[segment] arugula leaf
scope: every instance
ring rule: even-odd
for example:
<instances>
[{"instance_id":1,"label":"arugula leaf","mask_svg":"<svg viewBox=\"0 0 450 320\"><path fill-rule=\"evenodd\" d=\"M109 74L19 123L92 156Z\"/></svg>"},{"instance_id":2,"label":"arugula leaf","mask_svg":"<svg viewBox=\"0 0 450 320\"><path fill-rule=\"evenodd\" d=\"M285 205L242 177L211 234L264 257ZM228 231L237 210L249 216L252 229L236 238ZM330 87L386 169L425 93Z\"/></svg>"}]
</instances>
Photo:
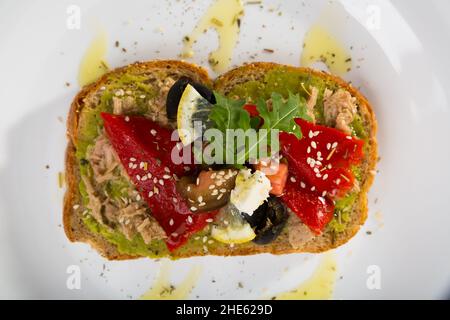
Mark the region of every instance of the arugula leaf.
<instances>
[{"instance_id":1,"label":"arugula leaf","mask_svg":"<svg viewBox=\"0 0 450 320\"><path fill-rule=\"evenodd\" d=\"M262 99L257 100L257 109L264 122L262 126L258 127L260 120L258 117L250 117L247 111L243 109L245 101L229 99L215 92L216 104L211 111L209 118L215 123L214 127L224 133L224 145L223 147L225 154L231 154L237 158L235 165L239 166L249 160L249 156L256 153L259 149L261 144L271 145L272 137L272 133L281 131L291 133L300 139L302 136L300 128L295 122L295 118L302 118L306 120L311 120L307 114L306 101L297 94L295 95L290 92L286 101L279 93L272 93L271 98L271 105ZM232 149L226 135L228 129L234 130L241 129L245 131L249 129L255 129L259 133L256 141L251 142L246 138L245 146L233 145ZM266 129L263 131L258 131L261 129ZM273 148L277 149L274 145Z\"/></svg>"},{"instance_id":2,"label":"arugula leaf","mask_svg":"<svg viewBox=\"0 0 450 320\"><path fill-rule=\"evenodd\" d=\"M212 109L209 118L215 122L215 128L219 129L220 131L224 132L228 129L240 129L246 130L251 128L250 119L248 112L243 109L245 102L244 100L235 100L229 99L221 95L216 92L214 92L216 103Z\"/></svg>"}]
</instances>

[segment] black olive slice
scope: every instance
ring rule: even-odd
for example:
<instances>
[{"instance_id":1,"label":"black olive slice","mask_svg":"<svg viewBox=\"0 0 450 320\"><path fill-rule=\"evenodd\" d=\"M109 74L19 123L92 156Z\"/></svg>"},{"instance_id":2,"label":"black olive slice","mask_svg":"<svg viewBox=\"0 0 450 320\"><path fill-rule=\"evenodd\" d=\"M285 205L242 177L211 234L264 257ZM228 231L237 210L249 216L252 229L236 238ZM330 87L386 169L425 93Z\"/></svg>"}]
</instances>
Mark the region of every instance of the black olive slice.
<instances>
[{"instance_id":1,"label":"black olive slice","mask_svg":"<svg viewBox=\"0 0 450 320\"><path fill-rule=\"evenodd\" d=\"M166 107L167 117L170 119L176 119L179 102L182 95L187 85L188 84L192 85L199 93L203 97L210 103L215 104L216 100L212 90L200 83L196 82L191 79L187 77L182 77L176 81L169 90L166 101Z\"/></svg>"},{"instance_id":2,"label":"black olive slice","mask_svg":"<svg viewBox=\"0 0 450 320\"><path fill-rule=\"evenodd\" d=\"M253 242L261 245L268 244L276 239L282 231L287 221L288 213L285 206L275 197L271 197L266 201L250 216L246 214L242 214L254 229L256 236Z\"/></svg>"}]
</instances>

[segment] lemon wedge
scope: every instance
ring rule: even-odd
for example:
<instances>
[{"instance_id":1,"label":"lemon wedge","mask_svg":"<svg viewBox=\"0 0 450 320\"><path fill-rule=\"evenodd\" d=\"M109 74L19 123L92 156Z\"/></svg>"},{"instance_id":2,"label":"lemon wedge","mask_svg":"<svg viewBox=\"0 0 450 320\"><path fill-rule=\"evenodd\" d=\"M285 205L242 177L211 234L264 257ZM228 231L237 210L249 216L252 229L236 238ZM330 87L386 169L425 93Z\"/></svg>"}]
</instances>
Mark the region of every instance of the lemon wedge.
<instances>
[{"instance_id":1,"label":"lemon wedge","mask_svg":"<svg viewBox=\"0 0 450 320\"><path fill-rule=\"evenodd\" d=\"M219 215L215 218L218 220L217 224L212 226L211 233L211 237L216 240L223 243L230 244L240 244L248 242L253 240L256 236L255 232L250 225L242 216L237 208L234 205L230 204L220 210Z\"/></svg>"},{"instance_id":2,"label":"lemon wedge","mask_svg":"<svg viewBox=\"0 0 450 320\"><path fill-rule=\"evenodd\" d=\"M245 223L239 227L235 226L225 226L227 227L219 226L213 226L211 233L211 237L216 240L223 243L230 244L240 244L248 242L252 240L256 237L256 234L248 223Z\"/></svg>"},{"instance_id":3,"label":"lemon wedge","mask_svg":"<svg viewBox=\"0 0 450 320\"><path fill-rule=\"evenodd\" d=\"M181 141L185 146L190 144L202 136L204 130L210 127L209 114L213 106L204 98L200 94L194 87L188 84L183 92L179 102L177 114L177 127L179 136Z\"/></svg>"}]
</instances>

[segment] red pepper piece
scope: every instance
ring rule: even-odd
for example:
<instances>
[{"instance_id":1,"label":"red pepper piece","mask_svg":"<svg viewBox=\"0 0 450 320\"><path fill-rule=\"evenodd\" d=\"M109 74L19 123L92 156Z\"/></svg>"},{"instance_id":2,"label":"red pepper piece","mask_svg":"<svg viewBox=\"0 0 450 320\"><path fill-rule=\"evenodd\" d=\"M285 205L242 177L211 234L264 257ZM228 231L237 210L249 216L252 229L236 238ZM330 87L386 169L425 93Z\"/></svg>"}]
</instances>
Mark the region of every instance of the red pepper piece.
<instances>
[{"instance_id":1,"label":"red pepper piece","mask_svg":"<svg viewBox=\"0 0 450 320\"><path fill-rule=\"evenodd\" d=\"M364 141L346 134L336 129L314 124L301 119L295 119L301 128L303 136L302 139L297 139L294 135L285 133L280 133L280 139L281 153L288 160L291 172L310 188L314 187L316 192L320 194L324 192L330 197L341 196L353 186L354 182L354 176L351 171L349 166L359 163L363 157L363 147Z\"/></svg>"},{"instance_id":2,"label":"red pepper piece","mask_svg":"<svg viewBox=\"0 0 450 320\"><path fill-rule=\"evenodd\" d=\"M299 188L298 184L288 180L288 181L285 187L285 191L282 197L283 202L300 218L302 222L306 225L316 234L320 234L326 225L330 222L333 217L334 209L334 203L327 197L323 197L318 193L305 188Z\"/></svg>"},{"instance_id":3,"label":"red pepper piece","mask_svg":"<svg viewBox=\"0 0 450 320\"><path fill-rule=\"evenodd\" d=\"M192 213L188 204L176 189L176 181L173 174L180 177L186 174L186 167L190 167L190 173L195 169L195 165L182 163L178 164L174 163L171 158L172 151L177 150L177 141L171 141L172 132L143 117L135 116L122 116L103 113L101 115L104 121L105 130L127 173L142 197L147 203L153 215L167 234L166 244L169 250L173 251L188 240L189 236L205 227L207 219L212 217L216 212L197 214ZM185 148L184 152L191 152Z\"/></svg>"}]
</instances>

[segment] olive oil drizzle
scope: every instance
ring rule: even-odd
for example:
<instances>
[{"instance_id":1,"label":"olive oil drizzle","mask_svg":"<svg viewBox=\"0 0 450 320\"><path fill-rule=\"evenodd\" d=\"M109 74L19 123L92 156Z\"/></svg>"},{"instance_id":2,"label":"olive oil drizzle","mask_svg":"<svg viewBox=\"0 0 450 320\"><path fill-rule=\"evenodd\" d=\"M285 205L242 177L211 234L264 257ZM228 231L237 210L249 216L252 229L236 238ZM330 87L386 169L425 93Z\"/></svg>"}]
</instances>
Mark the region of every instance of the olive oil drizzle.
<instances>
[{"instance_id":1,"label":"olive oil drizzle","mask_svg":"<svg viewBox=\"0 0 450 320\"><path fill-rule=\"evenodd\" d=\"M314 272L311 277L294 289L290 291L278 294L274 298L278 300L322 300L331 299L333 292L336 279L337 269L336 261L332 254L325 254L322 259L319 265Z\"/></svg>"},{"instance_id":2,"label":"olive oil drizzle","mask_svg":"<svg viewBox=\"0 0 450 320\"><path fill-rule=\"evenodd\" d=\"M327 67L331 73L342 76L351 70L352 66L352 59L350 54L343 44L338 41L326 28L318 24L314 24L305 35L303 45L303 49L300 60L300 65L306 67L310 66L316 62L323 62Z\"/></svg>"},{"instance_id":3,"label":"olive oil drizzle","mask_svg":"<svg viewBox=\"0 0 450 320\"><path fill-rule=\"evenodd\" d=\"M193 266L187 275L181 283L175 286L171 284L170 280L170 276L171 266L169 262L165 261L161 265L159 273L155 281L152 286L147 292L142 295L140 299L145 300L178 300L187 299L190 293L195 286L201 274L202 269L200 265Z\"/></svg>"},{"instance_id":4,"label":"olive oil drizzle","mask_svg":"<svg viewBox=\"0 0 450 320\"><path fill-rule=\"evenodd\" d=\"M184 58L190 58L194 56L193 46L204 32L205 33L209 28L213 28L218 34L219 45L217 49L209 53L208 61L212 69L216 72L224 72L231 63L233 51L238 39L240 26L240 19L244 13L244 9L241 0L215 0L193 30L190 35L184 37L183 42L184 44L181 56Z\"/></svg>"},{"instance_id":5,"label":"olive oil drizzle","mask_svg":"<svg viewBox=\"0 0 450 320\"><path fill-rule=\"evenodd\" d=\"M86 51L81 61L79 69L78 80L80 87L87 85L93 82L99 78L109 70L108 62L106 62L107 44L107 36L105 32L101 29L92 41Z\"/></svg>"}]
</instances>

